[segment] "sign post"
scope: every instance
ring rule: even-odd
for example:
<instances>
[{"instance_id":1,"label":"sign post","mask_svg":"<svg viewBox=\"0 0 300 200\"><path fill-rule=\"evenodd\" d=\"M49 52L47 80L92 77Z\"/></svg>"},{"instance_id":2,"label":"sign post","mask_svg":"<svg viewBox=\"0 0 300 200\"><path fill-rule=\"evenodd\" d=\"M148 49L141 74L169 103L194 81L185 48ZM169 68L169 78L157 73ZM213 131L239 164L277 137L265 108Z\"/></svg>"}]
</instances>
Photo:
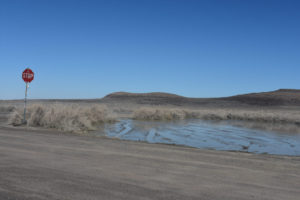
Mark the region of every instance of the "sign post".
<instances>
[{"instance_id":1,"label":"sign post","mask_svg":"<svg viewBox=\"0 0 300 200\"><path fill-rule=\"evenodd\" d=\"M22 78L26 84L25 94L24 105L24 111L23 122L24 124L28 123L26 121L26 113L27 97L27 93L29 85L29 84L34 78L34 74L32 70L28 68L27 68L23 71L22 76Z\"/></svg>"}]
</instances>

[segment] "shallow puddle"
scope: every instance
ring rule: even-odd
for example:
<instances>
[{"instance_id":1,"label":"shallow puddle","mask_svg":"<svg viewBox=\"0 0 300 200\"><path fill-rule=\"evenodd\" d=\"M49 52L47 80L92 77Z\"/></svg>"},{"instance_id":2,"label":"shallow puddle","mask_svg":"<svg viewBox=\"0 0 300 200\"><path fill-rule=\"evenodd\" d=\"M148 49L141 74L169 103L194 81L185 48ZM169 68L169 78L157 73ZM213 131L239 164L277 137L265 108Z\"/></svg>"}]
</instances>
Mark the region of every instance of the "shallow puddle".
<instances>
[{"instance_id":1,"label":"shallow puddle","mask_svg":"<svg viewBox=\"0 0 300 200\"><path fill-rule=\"evenodd\" d=\"M105 125L104 131L93 133L96 134L104 134L109 137L115 137L126 140L143 141L151 143L162 143L182 145L200 148L222 150L241 151L257 153L264 153L282 155L300 155L300 134L281 133L258 130L240 127L224 124L210 123L199 120L186 120L178 122L145 121L123 120L115 124Z\"/></svg>"}]
</instances>

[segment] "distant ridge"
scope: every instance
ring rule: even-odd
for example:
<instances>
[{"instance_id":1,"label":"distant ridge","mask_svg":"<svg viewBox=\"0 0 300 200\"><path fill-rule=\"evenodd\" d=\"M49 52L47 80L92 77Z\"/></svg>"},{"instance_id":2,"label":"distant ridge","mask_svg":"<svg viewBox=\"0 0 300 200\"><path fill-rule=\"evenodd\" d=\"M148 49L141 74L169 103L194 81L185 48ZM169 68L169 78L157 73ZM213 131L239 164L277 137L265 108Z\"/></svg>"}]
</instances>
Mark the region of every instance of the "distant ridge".
<instances>
[{"instance_id":1,"label":"distant ridge","mask_svg":"<svg viewBox=\"0 0 300 200\"><path fill-rule=\"evenodd\" d=\"M113 98L124 97L124 96L128 97L132 96L134 97L141 96L148 97L146 96L159 97L172 97L170 98L174 97L176 98L180 97L183 98L185 97L174 94L161 92L142 93L137 93L121 92L115 92L110 94L109 94L104 97L105 98Z\"/></svg>"},{"instance_id":2,"label":"distant ridge","mask_svg":"<svg viewBox=\"0 0 300 200\"><path fill-rule=\"evenodd\" d=\"M280 89L278 90L269 92L253 93L238 95L229 97L217 98L190 98L168 93L161 92L143 93L116 92L108 95L103 98L102 101L124 101L141 104L164 105L168 104L181 106L182 105L212 105L221 104L225 106L231 105L232 106L244 105L265 106L300 106L300 89Z\"/></svg>"},{"instance_id":3,"label":"distant ridge","mask_svg":"<svg viewBox=\"0 0 300 200\"><path fill-rule=\"evenodd\" d=\"M300 106L300 90L296 89L281 89L269 92L253 93L241 95L237 95L232 97L227 98L229 99L238 101L242 103L253 105L259 105L266 106L271 105L269 106L284 105L293 105Z\"/></svg>"},{"instance_id":4,"label":"distant ridge","mask_svg":"<svg viewBox=\"0 0 300 200\"><path fill-rule=\"evenodd\" d=\"M281 89L274 91L275 92L287 92L300 93L300 89Z\"/></svg>"},{"instance_id":5,"label":"distant ridge","mask_svg":"<svg viewBox=\"0 0 300 200\"><path fill-rule=\"evenodd\" d=\"M40 102L49 103L57 103L61 102L78 103L126 103L136 104L157 105L164 105L187 106L198 106L221 107L233 107L256 106L300 106L300 89L278 89L278 90L267 92L253 93L237 95L228 97L214 98L191 98L169 93L162 92L140 93L119 92L111 93L100 99L31 99L27 101L38 103ZM18 100L0 100L0 102L4 103L8 103L13 102L23 104L23 99Z\"/></svg>"},{"instance_id":6,"label":"distant ridge","mask_svg":"<svg viewBox=\"0 0 300 200\"><path fill-rule=\"evenodd\" d=\"M116 92L110 94L106 96L101 100L106 101L120 101L124 102L124 101L132 103L140 104L161 105L171 104L172 105L180 105L184 104L187 100L188 98L173 94L161 92L143 93L136 93L120 92Z\"/></svg>"}]
</instances>

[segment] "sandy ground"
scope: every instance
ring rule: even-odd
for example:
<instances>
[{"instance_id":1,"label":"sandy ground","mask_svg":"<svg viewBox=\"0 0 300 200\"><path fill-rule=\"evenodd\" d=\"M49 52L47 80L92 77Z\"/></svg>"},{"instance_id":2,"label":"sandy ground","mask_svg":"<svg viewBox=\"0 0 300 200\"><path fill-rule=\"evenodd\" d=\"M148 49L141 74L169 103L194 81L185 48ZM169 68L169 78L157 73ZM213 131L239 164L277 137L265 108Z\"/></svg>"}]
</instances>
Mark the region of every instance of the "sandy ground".
<instances>
[{"instance_id":1,"label":"sandy ground","mask_svg":"<svg viewBox=\"0 0 300 200\"><path fill-rule=\"evenodd\" d=\"M46 130L28 130L17 128L0 127L0 199L18 200L23 199L127 199L198 199L228 199L232 200L261 199L299 200L300 194L300 157L292 157L250 154L246 153L204 150L168 145L143 143L68 134Z\"/></svg>"}]
</instances>

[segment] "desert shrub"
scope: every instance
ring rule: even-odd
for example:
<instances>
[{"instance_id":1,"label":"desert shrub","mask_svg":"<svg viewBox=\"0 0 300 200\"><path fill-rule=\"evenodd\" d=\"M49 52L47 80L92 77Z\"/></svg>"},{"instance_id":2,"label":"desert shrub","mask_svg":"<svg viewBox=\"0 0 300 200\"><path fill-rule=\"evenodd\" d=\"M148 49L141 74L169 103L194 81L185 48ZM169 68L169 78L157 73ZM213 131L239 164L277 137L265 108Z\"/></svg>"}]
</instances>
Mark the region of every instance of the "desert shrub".
<instances>
[{"instance_id":1,"label":"desert shrub","mask_svg":"<svg viewBox=\"0 0 300 200\"><path fill-rule=\"evenodd\" d=\"M15 106L0 106L0 112L12 112L17 108Z\"/></svg>"},{"instance_id":2,"label":"desert shrub","mask_svg":"<svg viewBox=\"0 0 300 200\"><path fill-rule=\"evenodd\" d=\"M39 127L52 128L64 131L75 132L84 132L94 130L103 123L109 122L113 122L114 118L110 117L108 112L105 106L96 105L90 106L70 105L66 105L59 104L55 105L32 105L28 107L27 125L33 127ZM13 113L10 119L10 123L16 125L20 123L20 111Z\"/></svg>"},{"instance_id":3,"label":"desert shrub","mask_svg":"<svg viewBox=\"0 0 300 200\"><path fill-rule=\"evenodd\" d=\"M197 119L212 120L228 120L249 121L271 123L280 123L284 124L289 123L297 125L300 125L300 111L269 110L255 110L233 109L198 109L194 110L190 109L168 108L149 107L143 107L134 111L133 115L133 119L142 120L175 120L193 118Z\"/></svg>"}]
</instances>

